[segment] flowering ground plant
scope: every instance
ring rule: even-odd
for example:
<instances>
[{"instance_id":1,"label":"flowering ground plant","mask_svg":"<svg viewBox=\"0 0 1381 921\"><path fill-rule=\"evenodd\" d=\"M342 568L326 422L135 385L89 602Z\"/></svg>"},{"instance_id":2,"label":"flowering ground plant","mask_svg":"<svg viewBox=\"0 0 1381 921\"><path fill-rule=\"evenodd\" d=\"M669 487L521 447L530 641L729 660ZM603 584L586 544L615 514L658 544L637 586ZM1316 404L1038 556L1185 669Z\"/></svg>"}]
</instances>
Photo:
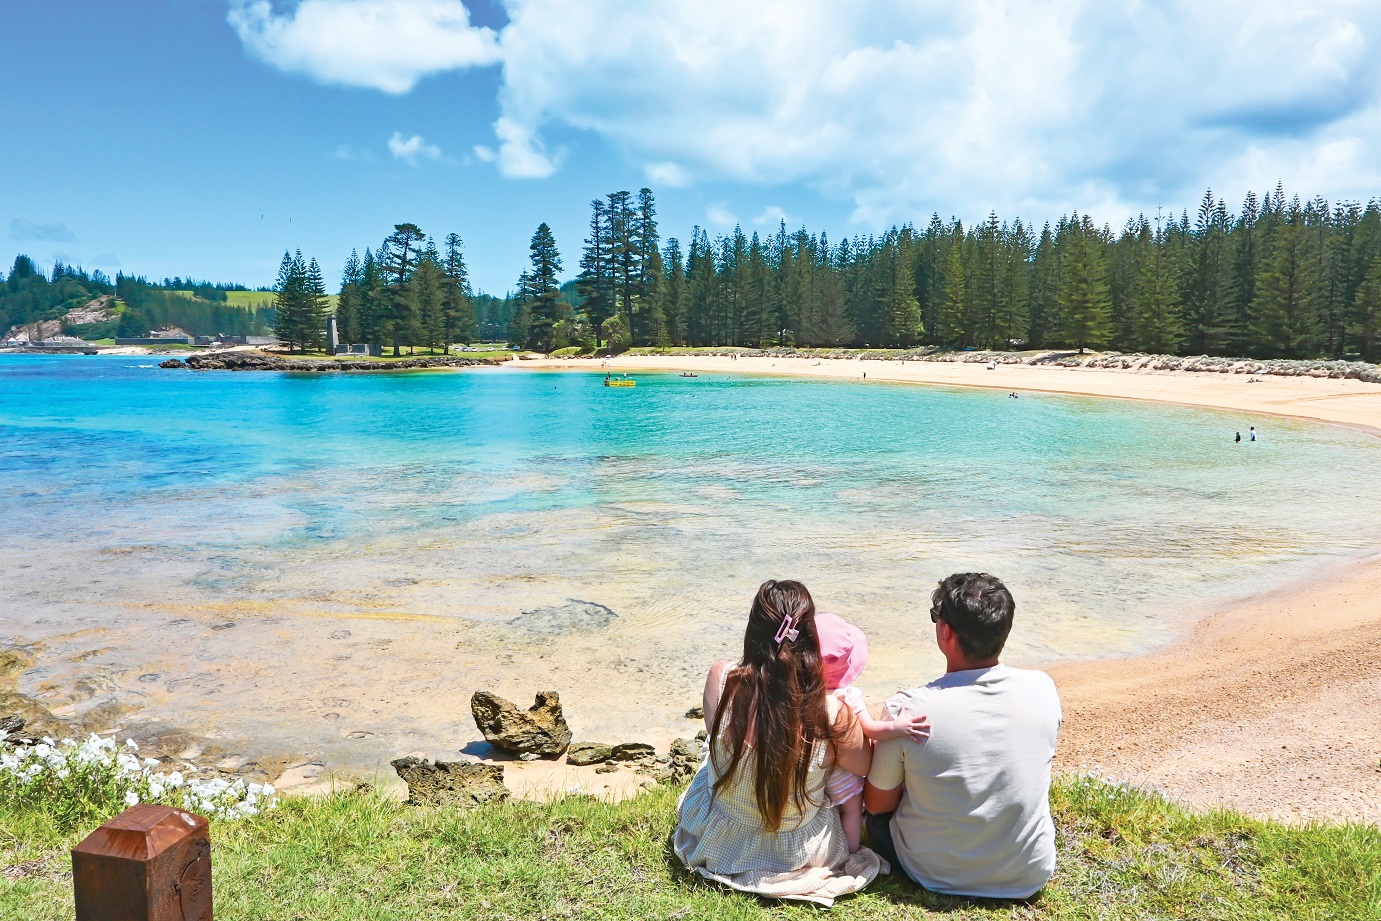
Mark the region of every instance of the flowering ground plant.
<instances>
[{"instance_id":1,"label":"flowering ground plant","mask_svg":"<svg viewBox=\"0 0 1381 921\"><path fill-rule=\"evenodd\" d=\"M138 757L138 746L130 739L121 746L112 739L92 735L84 741L45 739L28 747L0 748L0 804L21 808L27 806L44 808L60 826L71 828L105 819L125 808L143 802L163 804L223 820L251 816L277 805L273 785L217 777L205 779L175 771L167 774L154 770L162 765L154 759Z\"/></svg>"}]
</instances>

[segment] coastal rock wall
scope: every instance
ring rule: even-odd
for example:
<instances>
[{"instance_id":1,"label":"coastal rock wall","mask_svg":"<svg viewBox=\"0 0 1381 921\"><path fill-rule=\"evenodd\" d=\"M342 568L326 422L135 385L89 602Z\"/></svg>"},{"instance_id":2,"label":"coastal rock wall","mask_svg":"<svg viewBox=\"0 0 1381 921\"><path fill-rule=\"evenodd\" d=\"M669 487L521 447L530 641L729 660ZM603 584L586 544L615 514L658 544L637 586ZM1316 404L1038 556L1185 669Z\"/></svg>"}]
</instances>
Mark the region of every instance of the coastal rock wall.
<instances>
[{"instance_id":1,"label":"coastal rock wall","mask_svg":"<svg viewBox=\"0 0 1381 921\"><path fill-rule=\"evenodd\" d=\"M354 371L390 371L435 368L453 368L496 364L493 360L451 356L437 356L419 357L389 361L371 361L344 359L287 358L255 351L225 351L193 354L185 359L170 359L159 364L163 368L187 368L198 370L325 372Z\"/></svg>"}]
</instances>

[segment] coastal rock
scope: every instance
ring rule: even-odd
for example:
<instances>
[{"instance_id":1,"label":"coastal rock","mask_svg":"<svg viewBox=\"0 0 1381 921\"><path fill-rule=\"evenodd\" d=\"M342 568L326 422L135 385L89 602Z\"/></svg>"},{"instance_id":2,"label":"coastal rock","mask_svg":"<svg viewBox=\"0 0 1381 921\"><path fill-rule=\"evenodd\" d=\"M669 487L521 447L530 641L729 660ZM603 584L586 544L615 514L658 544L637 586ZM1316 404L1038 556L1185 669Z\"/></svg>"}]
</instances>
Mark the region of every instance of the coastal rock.
<instances>
[{"instance_id":1,"label":"coastal rock","mask_svg":"<svg viewBox=\"0 0 1381 921\"><path fill-rule=\"evenodd\" d=\"M612 747L609 757L610 761L631 761L650 760L655 758L655 750L653 746L645 743L623 743Z\"/></svg>"},{"instance_id":2,"label":"coastal rock","mask_svg":"<svg viewBox=\"0 0 1381 921\"><path fill-rule=\"evenodd\" d=\"M450 356L428 356L386 361L369 361L345 358L341 359L289 358L252 351L222 351L198 353L187 357L185 366L195 370L326 372L353 371L391 371L446 367L451 368L495 364L491 360Z\"/></svg>"},{"instance_id":3,"label":"coastal rock","mask_svg":"<svg viewBox=\"0 0 1381 921\"><path fill-rule=\"evenodd\" d=\"M566 750L572 740L572 734L563 716L557 691L544 691L537 693L534 706L525 711L520 710L512 703L490 692L478 691L472 696L471 707L474 720L486 740L500 749L516 754L555 758Z\"/></svg>"},{"instance_id":4,"label":"coastal rock","mask_svg":"<svg viewBox=\"0 0 1381 921\"><path fill-rule=\"evenodd\" d=\"M610 759L614 746L600 743L584 742L577 742L571 744L567 752L567 763L576 766L584 766L606 762Z\"/></svg>"},{"instance_id":5,"label":"coastal rock","mask_svg":"<svg viewBox=\"0 0 1381 921\"><path fill-rule=\"evenodd\" d=\"M159 368L170 369L184 369L188 367L186 363L180 359L176 358L171 358L159 363Z\"/></svg>"},{"instance_id":6,"label":"coastal rock","mask_svg":"<svg viewBox=\"0 0 1381 921\"><path fill-rule=\"evenodd\" d=\"M39 739L32 734L23 732L27 720L17 715L13 715L0 719L0 744L6 744L16 746L27 746L37 744Z\"/></svg>"},{"instance_id":7,"label":"coastal rock","mask_svg":"<svg viewBox=\"0 0 1381 921\"><path fill-rule=\"evenodd\" d=\"M666 769L657 776L660 782L680 784L688 782L700 767L702 744L699 740L677 739L672 742Z\"/></svg>"},{"instance_id":8,"label":"coastal rock","mask_svg":"<svg viewBox=\"0 0 1381 921\"><path fill-rule=\"evenodd\" d=\"M501 802L509 799L509 792L503 783L504 767L500 765L430 761L409 756L391 761L391 765L408 787L409 797L407 802L412 805L451 805L469 807L491 802Z\"/></svg>"},{"instance_id":9,"label":"coastal rock","mask_svg":"<svg viewBox=\"0 0 1381 921\"><path fill-rule=\"evenodd\" d=\"M704 715L703 706L698 705L689 709L685 714L685 718L690 719L703 719Z\"/></svg>"}]
</instances>

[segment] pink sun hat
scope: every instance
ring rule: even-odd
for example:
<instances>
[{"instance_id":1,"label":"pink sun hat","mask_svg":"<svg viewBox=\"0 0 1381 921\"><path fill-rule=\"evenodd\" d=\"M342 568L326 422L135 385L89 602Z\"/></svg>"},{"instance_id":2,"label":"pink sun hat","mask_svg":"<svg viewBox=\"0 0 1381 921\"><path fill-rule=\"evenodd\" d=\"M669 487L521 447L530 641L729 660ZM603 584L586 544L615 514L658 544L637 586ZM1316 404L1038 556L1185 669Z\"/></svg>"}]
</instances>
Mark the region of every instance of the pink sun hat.
<instances>
[{"instance_id":1,"label":"pink sun hat","mask_svg":"<svg viewBox=\"0 0 1381 921\"><path fill-rule=\"evenodd\" d=\"M820 646L824 677L827 688L833 690L850 685L859 676L866 666L868 658L868 648L866 636L860 629L832 613L818 613L814 619Z\"/></svg>"}]
</instances>

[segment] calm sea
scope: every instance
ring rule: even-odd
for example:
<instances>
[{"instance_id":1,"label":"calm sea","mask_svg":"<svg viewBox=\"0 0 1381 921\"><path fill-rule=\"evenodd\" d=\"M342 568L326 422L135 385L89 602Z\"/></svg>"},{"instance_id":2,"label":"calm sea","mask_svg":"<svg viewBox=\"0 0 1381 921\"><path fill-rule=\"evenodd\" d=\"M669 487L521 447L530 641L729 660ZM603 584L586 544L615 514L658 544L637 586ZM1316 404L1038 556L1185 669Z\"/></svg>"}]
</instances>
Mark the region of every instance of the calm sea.
<instances>
[{"instance_id":1,"label":"calm sea","mask_svg":"<svg viewBox=\"0 0 1381 921\"><path fill-rule=\"evenodd\" d=\"M159 370L149 358L61 356L0 356L0 642L41 642L56 650L74 632L98 630L112 687L137 690L140 651L119 639L126 622L147 652L168 621L271 618L301 642L295 618L344 618L474 626L454 647L467 668L514 652L582 650L564 675L605 668L694 689L709 657L734 649L754 586L767 577L804 580L821 606L857 620L871 635L877 687L905 679L916 643L929 650L928 590L949 571L983 569L1005 578L1019 601L1013 656L1026 661L1135 652L1168 639L1209 606L1293 582L1328 564L1381 547L1381 440L1346 428L1130 402L848 381L639 374L636 388L604 389L601 374L508 370L355 375L230 374Z\"/></svg>"}]
</instances>

